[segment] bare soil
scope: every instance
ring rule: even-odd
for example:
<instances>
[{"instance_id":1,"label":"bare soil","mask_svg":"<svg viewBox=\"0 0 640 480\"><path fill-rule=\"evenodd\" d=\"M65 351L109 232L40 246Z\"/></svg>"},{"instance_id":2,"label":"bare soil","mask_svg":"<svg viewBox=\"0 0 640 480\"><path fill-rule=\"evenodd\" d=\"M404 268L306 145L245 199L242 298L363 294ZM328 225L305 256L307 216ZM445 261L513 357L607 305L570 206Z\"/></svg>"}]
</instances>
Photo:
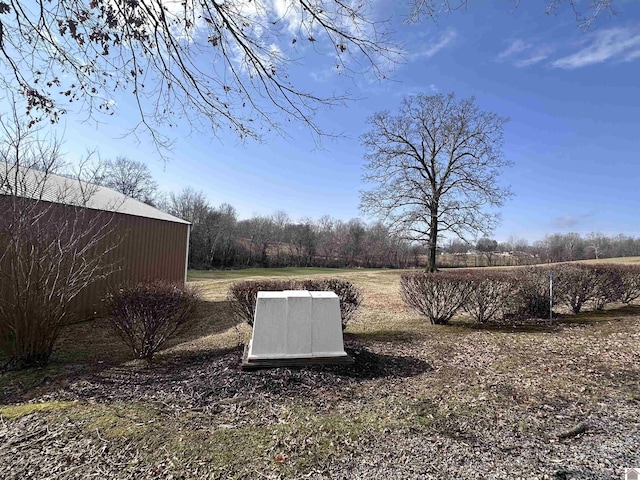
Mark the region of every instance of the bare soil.
<instances>
[{"instance_id":1,"label":"bare soil","mask_svg":"<svg viewBox=\"0 0 640 480\"><path fill-rule=\"evenodd\" d=\"M201 318L191 331L175 340L150 364L134 360L102 320L71 326L66 330L51 365L44 369L3 373L0 377L0 478L115 478L156 479L244 478L501 479L622 479L627 468L640 466L640 306L614 306L604 311L563 317L550 326L541 320L514 325L475 326L462 317L449 326L432 326L404 307L398 295L399 271L356 271L335 273L362 287L366 299L360 317L346 328L344 345L356 364L347 366L268 369L248 372L240 370L242 345L251 333L246 326L236 324L224 299L230 279L198 281L207 300Z\"/></svg>"}]
</instances>

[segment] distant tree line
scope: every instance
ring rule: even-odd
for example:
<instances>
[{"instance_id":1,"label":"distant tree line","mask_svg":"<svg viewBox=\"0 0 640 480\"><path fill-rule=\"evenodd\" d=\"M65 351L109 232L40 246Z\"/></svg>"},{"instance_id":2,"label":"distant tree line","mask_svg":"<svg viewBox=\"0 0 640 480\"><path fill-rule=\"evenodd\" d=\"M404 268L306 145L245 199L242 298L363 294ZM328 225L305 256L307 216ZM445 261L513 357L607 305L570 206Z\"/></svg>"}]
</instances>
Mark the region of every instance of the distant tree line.
<instances>
[{"instance_id":1,"label":"distant tree line","mask_svg":"<svg viewBox=\"0 0 640 480\"><path fill-rule=\"evenodd\" d=\"M564 234L550 234L541 239L530 244L526 239L513 236L509 237L505 243L486 238L480 238L474 246L458 240L450 241L440 252L456 256L477 255L485 258L484 265L522 265L536 263L549 263L591 259L598 259L633 256L640 256L640 239L621 234L614 236L607 236L599 232L593 232L585 235L573 232Z\"/></svg>"},{"instance_id":2,"label":"distant tree line","mask_svg":"<svg viewBox=\"0 0 640 480\"><path fill-rule=\"evenodd\" d=\"M595 232L584 236L577 233L558 234L548 235L541 240L534 243L532 249L540 258L541 262L555 262L576 260L636 256L640 255L640 239L621 234L609 237L601 233Z\"/></svg>"},{"instance_id":3,"label":"distant tree line","mask_svg":"<svg viewBox=\"0 0 640 480\"><path fill-rule=\"evenodd\" d=\"M189 250L189 269L219 269L257 267L319 266L324 267L405 268L425 265L424 248L393 234L381 223L366 224L358 218L346 222L325 216L317 220L307 218L297 221L292 220L286 212L278 211L271 215L239 220L234 206L224 203L216 207L209 204L204 193L188 187L177 193L159 192L149 169L144 163L118 156L115 160L102 160L86 166L81 176L86 181L108 187L174 215L191 223Z\"/></svg>"},{"instance_id":4,"label":"distant tree line","mask_svg":"<svg viewBox=\"0 0 640 480\"><path fill-rule=\"evenodd\" d=\"M202 269L258 267L310 267L355 267L374 268L379 267L404 268L419 266L424 263L424 249L392 234L380 223L367 224L356 218L346 222L325 215L317 220L307 218L294 222L284 211L278 211L271 215L239 220L235 208L226 203L216 207L209 205L204 193L186 188L178 193L172 193L156 201L157 206L169 213L192 223L189 250L189 268Z\"/></svg>"},{"instance_id":5,"label":"distant tree line","mask_svg":"<svg viewBox=\"0 0 640 480\"><path fill-rule=\"evenodd\" d=\"M426 267L428 263L428 244L415 242L395 234L381 222L368 224L357 218L346 222L327 216L315 220L309 218L293 221L286 212L278 211L271 215L239 220L234 207L225 203L217 207L211 206L204 193L188 187L177 193L160 193L148 167L143 163L119 157L84 169L83 175L85 180L107 186L192 223L189 250L189 268L199 269L296 266L390 268ZM577 233L551 234L531 244L527 239L512 236L502 243L484 236L472 244L457 239L439 243L437 261L438 267L457 267L517 265L630 256L640 256L640 239L624 235L607 236L597 231L586 235Z\"/></svg>"}]
</instances>

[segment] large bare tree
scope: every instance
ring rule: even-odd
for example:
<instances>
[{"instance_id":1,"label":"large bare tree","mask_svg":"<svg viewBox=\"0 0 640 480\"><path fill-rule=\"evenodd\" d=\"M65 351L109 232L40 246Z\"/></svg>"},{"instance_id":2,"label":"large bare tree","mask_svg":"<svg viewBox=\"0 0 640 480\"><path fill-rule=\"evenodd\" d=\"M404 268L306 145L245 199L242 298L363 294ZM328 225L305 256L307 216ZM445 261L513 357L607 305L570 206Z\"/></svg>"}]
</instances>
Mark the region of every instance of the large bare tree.
<instances>
[{"instance_id":1,"label":"large bare tree","mask_svg":"<svg viewBox=\"0 0 640 480\"><path fill-rule=\"evenodd\" d=\"M428 269L435 272L437 240L441 233L450 232L465 240L478 233L489 234L499 217L484 206L500 206L510 194L509 188L499 185L498 178L502 170L511 164L502 155L503 126L507 120L499 115L482 111L476 104L474 98L457 101L453 94L445 95L440 94L432 96L418 95L404 99L397 116L387 111L379 112L369 119L371 130L362 136L366 161L364 179L374 186L361 194L363 212L381 217L392 230L404 233L408 238L425 243L429 249Z\"/></svg>"}]
</instances>

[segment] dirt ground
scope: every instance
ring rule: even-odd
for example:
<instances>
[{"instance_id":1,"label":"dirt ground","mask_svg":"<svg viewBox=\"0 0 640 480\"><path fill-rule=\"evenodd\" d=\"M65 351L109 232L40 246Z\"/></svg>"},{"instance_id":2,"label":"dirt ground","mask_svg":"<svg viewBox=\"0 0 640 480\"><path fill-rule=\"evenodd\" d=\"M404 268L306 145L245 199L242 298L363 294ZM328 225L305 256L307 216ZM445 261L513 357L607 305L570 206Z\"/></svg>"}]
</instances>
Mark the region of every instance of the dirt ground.
<instances>
[{"instance_id":1,"label":"dirt ground","mask_svg":"<svg viewBox=\"0 0 640 480\"><path fill-rule=\"evenodd\" d=\"M565 316L552 325L533 321L515 326L501 325L476 326L459 317L451 326L432 326L404 307L399 296L399 271L356 271L335 273L360 287L366 297L359 318L348 325L345 335L346 350L355 360L354 366L269 369L249 372L240 370L242 345L251 335L248 327L236 323L224 298L232 279L196 281L207 300L197 325L162 351L152 364L134 360L102 320L67 327L49 368L0 374L0 478L128 478L135 479L265 478L480 479L622 479L627 468L640 466L640 306L613 306L602 312Z\"/></svg>"}]
</instances>

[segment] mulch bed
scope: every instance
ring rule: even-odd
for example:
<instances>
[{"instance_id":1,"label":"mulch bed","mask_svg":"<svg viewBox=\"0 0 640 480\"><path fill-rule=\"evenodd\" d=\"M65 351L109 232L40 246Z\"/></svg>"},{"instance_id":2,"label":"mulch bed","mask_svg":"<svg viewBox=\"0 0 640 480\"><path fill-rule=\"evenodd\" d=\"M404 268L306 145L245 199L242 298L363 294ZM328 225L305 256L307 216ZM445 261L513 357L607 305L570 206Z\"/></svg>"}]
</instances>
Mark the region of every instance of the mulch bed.
<instances>
[{"instance_id":1,"label":"mulch bed","mask_svg":"<svg viewBox=\"0 0 640 480\"><path fill-rule=\"evenodd\" d=\"M5 403L61 401L77 401L81 404L115 405L136 402L152 406L168 419L178 419L186 430L276 426L284 408L304 409L318 416L339 414L347 418L378 409L381 418L393 419L388 426L361 432L354 445L344 445L338 453L296 469L294 456L304 454L303 439L292 436L282 448L291 468L282 468L268 451L263 461L225 471L214 471L195 458L178 462L174 452L156 452L151 458L134 443L103 438L98 430L88 432L82 420L63 415L52 417L43 411L0 423L0 479L36 478L340 478L403 479L442 478L623 479L624 467L640 467L640 371L637 350L640 338L640 319L611 324L612 333L595 335L590 326L579 326L542 333L514 333L469 330L450 337L418 336L412 341L348 341L346 351L356 360L353 366L332 366L242 371L240 349L211 352L183 352L160 358L152 365L135 362L72 378L63 384L46 382L35 391L14 393Z\"/></svg>"}]
</instances>

